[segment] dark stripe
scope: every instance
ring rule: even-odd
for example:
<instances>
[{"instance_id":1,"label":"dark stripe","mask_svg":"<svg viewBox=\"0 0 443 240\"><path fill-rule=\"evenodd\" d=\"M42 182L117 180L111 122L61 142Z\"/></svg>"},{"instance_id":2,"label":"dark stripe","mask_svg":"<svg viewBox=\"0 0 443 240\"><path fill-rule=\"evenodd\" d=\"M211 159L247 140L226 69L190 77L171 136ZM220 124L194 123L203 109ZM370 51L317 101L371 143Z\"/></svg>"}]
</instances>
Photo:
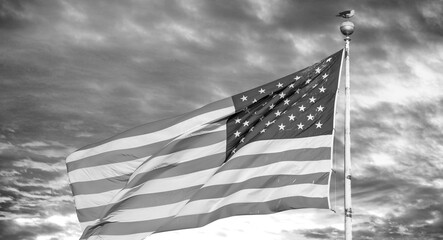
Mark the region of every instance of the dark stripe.
<instances>
[{"instance_id":1,"label":"dark stripe","mask_svg":"<svg viewBox=\"0 0 443 240\"><path fill-rule=\"evenodd\" d=\"M73 162L67 163L68 172L78 169L88 167L98 166L107 164L125 162L144 157L150 156L154 154L161 155L168 154L187 149L201 147L225 140L225 130L222 131L205 133L195 136L191 136L187 138L174 140L170 139L170 140L163 141L140 147L130 149L118 150L102 153L79 160ZM209 131L222 125L210 125L208 127L196 132ZM160 149L162 153L159 153Z\"/></svg>"},{"instance_id":2,"label":"dark stripe","mask_svg":"<svg viewBox=\"0 0 443 240\"><path fill-rule=\"evenodd\" d=\"M217 171L222 172L228 170L241 169L259 167L278 162L284 161L288 159L310 161L330 159L331 152L329 147L320 147L322 148L292 150L284 152L266 154L242 156L227 162ZM130 184L128 184L127 188L132 188L150 180L163 178L177 176L220 166L223 153L214 155L176 165L170 165L162 168L156 169L148 173L143 173L136 176ZM76 195L81 194L92 194L122 188L125 175L114 178L85 182L75 183L71 184L73 190Z\"/></svg>"},{"instance_id":3,"label":"dark stripe","mask_svg":"<svg viewBox=\"0 0 443 240\"><path fill-rule=\"evenodd\" d=\"M97 180L85 182L81 182L71 183L71 188L73 192L75 195L88 194L92 194L105 192L117 189L122 189L126 184L131 175L132 174L125 174L125 175L104 179Z\"/></svg>"},{"instance_id":4,"label":"dark stripe","mask_svg":"<svg viewBox=\"0 0 443 240\"><path fill-rule=\"evenodd\" d=\"M288 197L260 203L237 203L224 206L214 211L209 213L177 217L173 219L171 217L152 220L134 222L120 223L107 222L102 224L95 228L95 231L89 232L85 231L83 238L94 233L105 235L124 235L154 231L159 232L200 227L208 224L216 220L232 216L247 215L258 215L269 214L293 209L310 208L317 208L328 209L328 200L326 197L322 198L316 198L295 196L293 197Z\"/></svg>"},{"instance_id":5,"label":"dark stripe","mask_svg":"<svg viewBox=\"0 0 443 240\"><path fill-rule=\"evenodd\" d=\"M230 98L226 98L221 100L208 104L200 108L190 112L180 115L176 117L170 118L148 123L131 129L119 134L102 141L88 145L78 150L83 150L92 148L117 139L130 137L142 135L151 133L159 131L170 127L176 124L192 118L205 113L233 106L232 100ZM181 132L177 132L177 136L183 133ZM183 129L183 132L188 130L187 129Z\"/></svg>"},{"instance_id":6,"label":"dark stripe","mask_svg":"<svg viewBox=\"0 0 443 240\"><path fill-rule=\"evenodd\" d=\"M188 199L192 196L189 202L206 199L220 198L225 197L244 189L257 189L276 188L290 185L305 184L328 185L329 172L324 173L319 173L302 175L278 175L257 177L243 182L238 183L210 186L199 189L202 186L164 192L140 195L134 196L112 206L106 207L111 209L106 212L129 209L153 207L179 202ZM84 222L94 220L96 219L97 213L103 213L104 206L98 207L83 209L77 211L80 221ZM89 214L92 210L93 214Z\"/></svg>"},{"instance_id":7,"label":"dark stripe","mask_svg":"<svg viewBox=\"0 0 443 240\"><path fill-rule=\"evenodd\" d=\"M218 209L215 211L210 213L186 216L174 218L173 220L156 231L157 232L162 232L174 230L202 227L214 221L232 216L247 215L259 215L270 214L287 210L307 208L312 208L329 209L327 197L319 198L296 196L294 197L288 197L260 203L237 203L228 205Z\"/></svg>"},{"instance_id":8,"label":"dark stripe","mask_svg":"<svg viewBox=\"0 0 443 240\"><path fill-rule=\"evenodd\" d=\"M264 176L253 178L243 182L230 184L218 185L205 187L199 190L192 198L189 202L205 199L219 198L226 197L236 192L246 189L258 189L275 188L287 186L292 185L303 184L307 184L328 185L329 172L320 172L318 173L303 175L280 175Z\"/></svg>"},{"instance_id":9,"label":"dark stripe","mask_svg":"<svg viewBox=\"0 0 443 240\"><path fill-rule=\"evenodd\" d=\"M97 216L102 216L106 208L106 212L125 209L144 208L170 204L182 201L191 197L202 185L198 185L192 187L169 191L157 193L153 193L133 196L121 202L114 204L107 205L98 207L94 207L77 210L77 214L80 222L84 222L91 221L97 219Z\"/></svg>"},{"instance_id":10,"label":"dark stripe","mask_svg":"<svg viewBox=\"0 0 443 240\"><path fill-rule=\"evenodd\" d=\"M213 168L221 165L224 160L225 152L208 156L191 161L178 164L170 165L160 168L158 168L147 173L140 174L133 179L129 185L127 182L131 174L120 176L113 178L102 179L93 181L73 183L71 184L73 192L77 195L84 194L91 194L104 192L117 189L122 189L123 187L132 188L153 179L158 179L176 176Z\"/></svg>"},{"instance_id":11,"label":"dark stripe","mask_svg":"<svg viewBox=\"0 0 443 240\"><path fill-rule=\"evenodd\" d=\"M160 149L171 141L171 139L135 148L120 150L111 151L102 153L88 157L75 161L67 163L67 168L68 172L74 171L74 170L82 168L91 167L109 164L129 161L145 157L150 156L155 153Z\"/></svg>"},{"instance_id":12,"label":"dark stripe","mask_svg":"<svg viewBox=\"0 0 443 240\"><path fill-rule=\"evenodd\" d=\"M282 152L272 153L268 153L266 154L262 153L254 155L249 155L237 157L232 159L227 162L220 168L218 172L229 170L238 169L251 168L263 166L274 163L284 161L309 161L326 160L331 159L331 147L321 147L319 148L311 148L292 150Z\"/></svg>"},{"instance_id":13,"label":"dark stripe","mask_svg":"<svg viewBox=\"0 0 443 240\"><path fill-rule=\"evenodd\" d=\"M204 157L191 161L183 163L165 166L146 173L142 173L133 178L128 184L125 188L132 188L138 186L151 180L164 178L177 176L209 169L221 166L224 160L225 154L224 152Z\"/></svg>"}]
</instances>

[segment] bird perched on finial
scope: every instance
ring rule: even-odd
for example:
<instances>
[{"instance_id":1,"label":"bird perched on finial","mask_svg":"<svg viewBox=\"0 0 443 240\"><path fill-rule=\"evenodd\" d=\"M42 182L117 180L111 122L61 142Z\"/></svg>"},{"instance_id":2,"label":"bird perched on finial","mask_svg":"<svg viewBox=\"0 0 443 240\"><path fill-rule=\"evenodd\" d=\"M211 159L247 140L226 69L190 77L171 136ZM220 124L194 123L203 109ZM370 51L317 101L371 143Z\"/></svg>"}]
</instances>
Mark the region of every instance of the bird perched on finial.
<instances>
[{"instance_id":1,"label":"bird perched on finial","mask_svg":"<svg viewBox=\"0 0 443 240\"><path fill-rule=\"evenodd\" d=\"M337 15L335 16L339 17L342 17L347 19L353 17L355 12L354 10L349 10L341 12Z\"/></svg>"}]
</instances>

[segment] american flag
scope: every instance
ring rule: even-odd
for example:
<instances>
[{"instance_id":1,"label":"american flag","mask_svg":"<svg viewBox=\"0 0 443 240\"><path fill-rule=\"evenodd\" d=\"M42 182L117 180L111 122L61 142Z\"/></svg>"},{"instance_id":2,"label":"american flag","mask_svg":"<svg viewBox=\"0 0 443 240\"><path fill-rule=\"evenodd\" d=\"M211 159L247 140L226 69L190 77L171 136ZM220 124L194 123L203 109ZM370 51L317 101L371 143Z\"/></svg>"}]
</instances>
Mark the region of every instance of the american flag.
<instances>
[{"instance_id":1,"label":"american flag","mask_svg":"<svg viewBox=\"0 0 443 240\"><path fill-rule=\"evenodd\" d=\"M311 66L272 82L205 106L192 112L168 119L142 125L98 143L87 146L71 154L66 161L71 188L73 192L78 218L84 231L81 239L142 239L154 233L203 226L218 219L239 215L268 214L292 209L307 208L329 208L329 186L332 163L332 151L336 95L344 50L340 51Z\"/></svg>"}]
</instances>

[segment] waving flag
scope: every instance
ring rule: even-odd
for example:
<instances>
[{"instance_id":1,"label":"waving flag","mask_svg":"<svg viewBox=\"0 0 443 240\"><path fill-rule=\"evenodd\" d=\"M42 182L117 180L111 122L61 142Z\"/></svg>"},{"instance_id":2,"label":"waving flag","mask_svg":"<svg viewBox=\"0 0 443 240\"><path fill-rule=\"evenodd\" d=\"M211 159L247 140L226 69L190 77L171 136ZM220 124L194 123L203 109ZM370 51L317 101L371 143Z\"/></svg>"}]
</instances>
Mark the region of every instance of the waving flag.
<instances>
[{"instance_id":1,"label":"waving flag","mask_svg":"<svg viewBox=\"0 0 443 240\"><path fill-rule=\"evenodd\" d=\"M142 125L106 140L83 148L71 154L66 160L69 177L78 217L84 231L81 239L142 239L153 233L203 226L218 219L239 215L268 214L286 210L304 208L329 208L329 183L332 164L332 150L334 126L335 102L343 54L342 50L309 67L272 82L205 106L197 110L173 118Z\"/></svg>"}]
</instances>

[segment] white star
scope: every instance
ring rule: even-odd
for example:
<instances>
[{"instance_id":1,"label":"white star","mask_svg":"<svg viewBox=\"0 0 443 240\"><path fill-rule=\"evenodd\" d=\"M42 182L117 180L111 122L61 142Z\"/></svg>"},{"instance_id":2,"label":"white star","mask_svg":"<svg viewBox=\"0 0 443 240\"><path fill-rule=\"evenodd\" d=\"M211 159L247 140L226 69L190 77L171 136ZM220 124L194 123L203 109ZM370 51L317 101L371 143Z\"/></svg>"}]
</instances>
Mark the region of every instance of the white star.
<instances>
[{"instance_id":1,"label":"white star","mask_svg":"<svg viewBox=\"0 0 443 240\"><path fill-rule=\"evenodd\" d=\"M254 101L253 99L252 103L256 103L257 101L258 100L254 98Z\"/></svg>"},{"instance_id":2,"label":"white star","mask_svg":"<svg viewBox=\"0 0 443 240\"><path fill-rule=\"evenodd\" d=\"M254 128L255 127L251 127L249 131L249 132L253 132Z\"/></svg>"},{"instance_id":3,"label":"white star","mask_svg":"<svg viewBox=\"0 0 443 240\"><path fill-rule=\"evenodd\" d=\"M279 127L279 130L284 130L285 126L285 124L284 126L282 122L278 127Z\"/></svg>"},{"instance_id":4,"label":"white star","mask_svg":"<svg viewBox=\"0 0 443 240\"><path fill-rule=\"evenodd\" d=\"M280 99L284 98L286 94L282 92L282 93L279 94L280 98Z\"/></svg>"},{"instance_id":5,"label":"white star","mask_svg":"<svg viewBox=\"0 0 443 240\"><path fill-rule=\"evenodd\" d=\"M327 76L328 78L328 74L325 73L322 77L324 80Z\"/></svg>"},{"instance_id":6,"label":"white star","mask_svg":"<svg viewBox=\"0 0 443 240\"><path fill-rule=\"evenodd\" d=\"M265 133L266 129L265 128L261 130L260 133Z\"/></svg>"},{"instance_id":7,"label":"white star","mask_svg":"<svg viewBox=\"0 0 443 240\"><path fill-rule=\"evenodd\" d=\"M296 92L298 95L300 93L300 89L297 89Z\"/></svg>"},{"instance_id":8,"label":"white star","mask_svg":"<svg viewBox=\"0 0 443 240\"><path fill-rule=\"evenodd\" d=\"M273 122L268 121L265 125L267 126L267 127L273 123Z\"/></svg>"},{"instance_id":9,"label":"white star","mask_svg":"<svg viewBox=\"0 0 443 240\"><path fill-rule=\"evenodd\" d=\"M329 62L333 59L331 58L329 58L325 61L328 62Z\"/></svg>"},{"instance_id":10,"label":"white star","mask_svg":"<svg viewBox=\"0 0 443 240\"><path fill-rule=\"evenodd\" d=\"M314 88L315 88L319 85L317 84L315 84L311 87Z\"/></svg>"},{"instance_id":11,"label":"white star","mask_svg":"<svg viewBox=\"0 0 443 240\"><path fill-rule=\"evenodd\" d=\"M289 88L294 88L295 84L293 83L289 85Z\"/></svg>"},{"instance_id":12,"label":"white star","mask_svg":"<svg viewBox=\"0 0 443 240\"><path fill-rule=\"evenodd\" d=\"M302 98L304 98L307 94L306 93L302 95Z\"/></svg>"},{"instance_id":13,"label":"white star","mask_svg":"<svg viewBox=\"0 0 443 240\"><path fill-rule=\"evenodd\" d=\"M315 117L311 114L307 116L308 120L313 120L314 118Z\"/></svg>"},{"instance_id":14,"label":"white star","mask_svg":"<svg viewBox=\"0 0 443 240\"><path fill-rule=\"evenodd\" d=\"M279 111L275 112L276 117L281 115L281 112L278 110Z\"/></svg>"},{"instance_id":15,"label":"white star","mask_svg":"<svg viewBox=\"0 0 443 240\"><path fill-rule=\"evenodd\" d=\"M232 151L233 155L234 154L236 153L236 149L235 147Z\"/></svg>"},{"instance_id":16,"label":"white star","mask_svg":"<svg viewBox=\"0 0 443 240\"><path fill-rule=\"evenodd\" d=\"M276 106L273 104L272 104L268 107L271 109L272 109Z\"/></svg>"},{"instance_id":17,"label":"white star","mask_svg":"<svg viewBox=\"0 0 443 240\"><path fill-rule=\"evenodd\" d=\"M320 122L320 121L314 125L316 125L316 128L321 128L323 124L321 123Z\"/></svg>"},{"instance_id":18,"label":"white star","mask_svg":"<svg viewBox=\"0 0 443 240\"><path fill-rule=\"evenodd\" d=\"M306 106L305 108L303 105L299 107L299 111L305 111Z\"/></svg>"},{"instance_id":19,"label":"white star","mask_svg":"<svg viewBox=\"0 0 443 240\"><path fill-rule=\"evenodd\" d=\"M320 73L321 71L322 70L318 67L315 69L316 73Z\"/></svg>"},{"instance_id":20,"label":"white star","mask_svg":"<svg viewBox=\"0 0 443 240\"><path fill-rule=\"evenodd\" d=\"M246 101L247 100L247 96L245 96L243 95L241 99L242 101Z\"/></svg>"},{"instance_id":21,"label":"white star","mask_svg":"<svg viewBox=\"0 0 443 240\"><path fill-rule=\"evenodd\" d=\"M317 111L319 111L323 112L324 107L322 107L321 105L317 107Z\"/></svg>"},{"instance_id":22,"label":"white star","mask_svg":"<svg viewBox=\"0 0 443 240\"><path fill-rule=\"evenodd\" d=\"M278 89L279 88L283 87L283 84L279 82L277 85Z\"/></svg>"},{"instance_id":23,"label":"white star","mask_svg":"<svg viewBox=\"0 0 443 240\"><path fill-rule=\"evenodd\" d=\"M313 97L309 98L310 103L315 103L316 98L312 96Z\"/></svg>"},{"instance_id":24,"label":"white star","mask_svg":"<svg viewBox=\"0 0 443 240\"><path fill-rule=\"evenodd\" d=\"M240 142L243 143L245 139L244 137L242 138L241 138Z\"/></svg>"},{"instance_id":25,"label":"white star","mask_svg":"<svg viewBox=\"0 0 443 240\"><path fill-rule=\"evenodd\" d=\"M237 118L236 117L235 122L236 124L241 122L241 119Z\"/></svg>"},{"instance_id":26,"label":"white star","mask_svg":"<svg viewBox=\"0 0 443 240\"><path fill-rule=\"evenodd\" d=\"M294 78L296 81L300 79L300 76L297 76Z\"/></svg>"},{"instance_id":27,"label":"white star","mask_svg":"<svg viewBox=\"0 0 443 240\"><path fill-rule=\"evenodd\" d=\"M307 81L306 79L306 84L309 84L312 80L313 79L308 79Z\"/></svg>"},{"instance_id":28,"label":"white star","mask_svg":"<svg viewBox=\"0 0 443 240\"><path fill-rule=\"evenodd\" d=\"M262 89L262 87L259 91L260 95L261 94L265 93L265 89Z\"/></svg>"},{"instance_id":29,"label":"white star","mask_svg":"<svg viewBox=\"0 0 443 240\"><path fill-rule=\"evenodd\" d=\"M319 87L320 92L323 93L325 92L326 88L323 87L323 85L320 89Z\"/></svg>"},{"instance_id":30,"label":"white star","mask_svg":"<svg viewBox=\"0 0 443 240\"><path fill-rule=\"evenodd\" d=\"M289 117L289 121L295 121L295 116L292 114L287 117Z\"/></svg>"},{"instance_id":31,"label":"white star","mask_svg":"<svg viewBox=\"0 0 443 240\"><path fill-rule=\"evenodd\" d=\"M298 126L298 129L303 129L304 125L300 122L297 126Z\"/></svg>"},{"instance_id":32,"label":"white star","mask_svg":"<svg viewBox=\"0 0 443 240\"><path fill-rule=\"evenodd\" d=\"M290 101L289 99L285 99L284 101L284 105L289 105Z\"/></svg>"},{"instance_id":33,"label":"white star","mask_svg":"<svg viewBox=\"0 0 443 240\"><path fill-rule=\"evenodd\" d=\"M238 137L239 137L241 133L240 131L239 133L238 129L234 134L236 139Z\"/></svg>"},{"instance_id":34,"label":"white star","mask_svg":"<svg viewBox=\"0 0 443 240\"><path fill-rule=\"evenodd\" d=\"M245 121L243 124L243 126L249 126L249 121Z\"/></svg>"}]
</instances>

